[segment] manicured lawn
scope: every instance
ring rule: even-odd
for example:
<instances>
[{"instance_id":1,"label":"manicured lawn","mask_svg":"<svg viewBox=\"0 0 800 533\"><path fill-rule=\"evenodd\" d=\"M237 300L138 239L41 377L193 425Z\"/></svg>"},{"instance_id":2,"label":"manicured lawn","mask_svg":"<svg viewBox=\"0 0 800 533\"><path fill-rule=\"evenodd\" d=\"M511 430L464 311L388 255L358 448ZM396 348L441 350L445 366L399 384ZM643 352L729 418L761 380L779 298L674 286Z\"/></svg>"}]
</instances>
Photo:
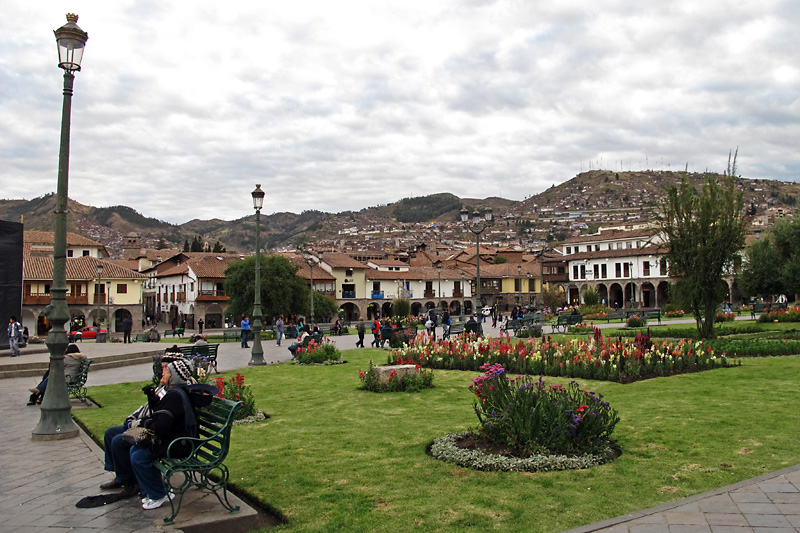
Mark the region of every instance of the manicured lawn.
<instances>
[{"instance_id":1,"label":"manicured lawn","mask_svg":"<svg viewBox=\"0 0 800 533\"><path fill-rule=\"evenodd\" d=\"M602 393L622 417L615 433L624 454L612 463L589 470L546 473L490 473L467 470L432 459L424 451L433 439L445 433L464 430L477 423L467 386L477 373L435 371L434 388L417 393L375 394L358 390L358 370L367 368L370 356L379 364L386 360L386 350L367 349L343 351L344 365L306 367L284 364L242 370L252 388L259 408L272 415L266 422L234 427L232 449L227 461L233 483L283 515L289 522L278 530L299 531L560 531L716 488L800 462L800 441L796 437L800 414L794 403L800 357L745 359L740 367L648 380L625 385L601 382L581 382L582 388ZM117 424L143 400L140 383L90 388L90 395L105 408L74 412L90 429L101 436L105 427Z\"/></svg>"}]
</instances>

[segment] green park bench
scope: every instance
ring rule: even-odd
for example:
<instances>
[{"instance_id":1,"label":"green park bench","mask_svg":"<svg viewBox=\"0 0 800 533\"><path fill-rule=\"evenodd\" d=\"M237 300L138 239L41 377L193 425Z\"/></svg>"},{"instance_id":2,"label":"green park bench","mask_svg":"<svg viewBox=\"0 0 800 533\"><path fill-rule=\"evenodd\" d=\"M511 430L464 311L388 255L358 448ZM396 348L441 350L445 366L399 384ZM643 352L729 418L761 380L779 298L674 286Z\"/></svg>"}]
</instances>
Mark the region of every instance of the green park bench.
<instances>
[{"instance_id":1,"label":"green park bench","mask_svg":"<svg viewBox=\"0 0 800 533\"><path fill-rule=\"evenodd\" d=\"M198 427L198 438L184 437L173 441L168 448L166 457L156 460L153 464L161 471L166 491L175 493L174 499L170 500L171 514L163 519L165 524L172 524L181 507L183 495L192 487L208 490L214 493L224 508L233 513L238 511L240 507L230 504L227 495L228 469L223 463L230 449L231 431L236 413L241 407L243 403L213 396L210 406L195 409ZM172 457L170 451L177 441L191 444L192 453L185 457Z\"/></svg>"},{"instance_id":2,"label":"green park bench","mask_svg":"<svg viewBox=\"0 0 800 533\"><path fill-rule=\"evenodd\" d=\"M149 342L149 332L145 332L141 333L136 333L134 338L134 342Z\"/></svg>"},{"instance_id":3,"label":"green park bench","mask_svg":"<svg viewBox=\"0 0 800 533\"><path fill-rule=\"evenodd\" d=\"M171 336L173 337L178 336L182 337L184 334L184 329L182 328L176 328L174 329L166 329L164 332L164 337Z\"/></svg>"},{"instance_id":4,"label":"green park bench","mask_svg":"<svg viewBox=\"0 0 800 533\"><path fill-rule=\"evenodd\" d=\"M223 342L227 342L230 340L241 340L241 330L231 329L227 329L223 331Z\"/></svg>"},{"instance_id":5,"label":"green park bench","mask_svg":"<svg viewBox=\"0 0 800 533\"><path fill-rule=\"evenodd\" d=\"M88 375L89 367L93 361L89 359L83 359L76 375L65 375L66 384L69 396L71 398L79 399L84 404L89 405L87 397L87 389L85 385Z\"/></svg>"},{"instance_id":6,"label":"green park bench","mask_svg":"<svg viewBox=\"0 0 800 533\"><path fill-rule=\"evenodd\" d=\"M626 311L619 309L614 309L607 313L607 323L610 323L612 321L617 321L624 322L627 317Z\"/></svg>"},{"instance_id":7,"label":"green park bench","mask_svg":"<svg viewBox=\"0 0 800 533\"><path fill-rule=\"evenodd\" d=\"M582 321L582 315L569 313L557 316L557 322L552 326L554 331L558 331L561 330L561 333L566 333L568 327L580 324Z\"/></svg>"},{"instance_id":8,"label":"green park bench","mask_svg":"<svg viewBox=\"0 0 800 533\"><path fill-rule=\"evenodd\" d=\"M219 344L209 344L205 345L191 345L179 347L183 356L205 357L216 373L219 373L217 366L217 359Z\"/></svg>"},{"instance_id":9,"label":"green park bench","mask_svg":"<svg viewBox=\"0 0 800 533\"><path fill-rule=\"evenodd\" d=\"M460 335L464 333L464 329L465 323L454 323L456 324L451 324L447 334L443 335L443 339L447 339L451 336L456 336Z\"/></svg>"}]
</instances>

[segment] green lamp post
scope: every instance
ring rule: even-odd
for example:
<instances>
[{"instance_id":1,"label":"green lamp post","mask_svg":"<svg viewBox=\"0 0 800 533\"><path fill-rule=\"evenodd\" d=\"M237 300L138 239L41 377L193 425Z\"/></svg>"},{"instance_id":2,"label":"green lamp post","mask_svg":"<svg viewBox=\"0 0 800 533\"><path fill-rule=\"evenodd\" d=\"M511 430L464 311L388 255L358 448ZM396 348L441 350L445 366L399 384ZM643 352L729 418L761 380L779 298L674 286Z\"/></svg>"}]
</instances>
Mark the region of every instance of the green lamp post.
<instances>
[{"instance_id":1,"label":"green lamp post","mask_svg":"<svg viewBox=\"0 0 800 533\"><path fill-rule=\"evenodd\" d=\"M60 440L78 436L79 430L71 417L71 407L64 374L64 355L68 342L68 334L64 327L70 318L69 309L66 300L66 244L69 154L71 110L71 101L73 92L74 72L80 70L83 53L89 35L77 25L78 15L66 14L68 23L55 31L59 56L59 65L64 71L62 118L54 229L53 276L51 291L51 301L46 311L47 318L52 326L46 340L50 356L50 369L48 385L40 411L40 421L32 433L32 440Z\"/></svg>"},{"instance_id":2,"label":"green lamp post","mask_svg":"<svg viewBox=\"0 0 800 533\"><path fill-rule=\"evenodd\" d=\"M256 236L255 281L255 289L252 330L254 335L253 342L253 346L251 350L251 359L248 363L249 366L260 366L266 364L263 357L263 349L261 341L262 318L261 299L261 267L260 258L261 254L260 241L260 212L263 206L263 201L266 194L258 183L251 194L256 215Z\"/></svg>"},{"instance_id":3,"label":"green lamp post","mask_svg":"<svg viewBox=\"0 0 800 533\"><path fill-rule=\"evenodd\" d=\"M482 218L477 209L473 211L471 223L469 220L469 214L467 208L462 208L460 213L461 221L465 224L464 231L469 231L476 235L476 281L475 310L476 316L479 322L481 321L481 310L482 306L481 301L480 258L480 236L493 222L493 213L491 208L487 207ZM484 219L485 223L481 223Z\"/></svg>"}]
</instances>

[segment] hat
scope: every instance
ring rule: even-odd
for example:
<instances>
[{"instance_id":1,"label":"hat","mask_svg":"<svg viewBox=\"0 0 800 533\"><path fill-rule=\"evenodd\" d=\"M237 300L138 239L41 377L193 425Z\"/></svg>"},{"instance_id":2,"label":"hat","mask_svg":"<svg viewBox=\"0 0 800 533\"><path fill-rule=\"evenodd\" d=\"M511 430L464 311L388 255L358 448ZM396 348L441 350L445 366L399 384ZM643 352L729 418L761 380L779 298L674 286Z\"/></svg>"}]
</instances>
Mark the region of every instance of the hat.
<instances>
[{"instance_id":1,"label":"hat","mask_svg":"<svg viewBox=\"0 0 800 533\"><path fill-rule=\"evenodd\" d=\"M169 385L181 385L190 382L194 382L192 375L193 366L191 361L187 359L181 358L169 362L167 366L170 372L170 378Z\"/></svg>"}]
</instances>

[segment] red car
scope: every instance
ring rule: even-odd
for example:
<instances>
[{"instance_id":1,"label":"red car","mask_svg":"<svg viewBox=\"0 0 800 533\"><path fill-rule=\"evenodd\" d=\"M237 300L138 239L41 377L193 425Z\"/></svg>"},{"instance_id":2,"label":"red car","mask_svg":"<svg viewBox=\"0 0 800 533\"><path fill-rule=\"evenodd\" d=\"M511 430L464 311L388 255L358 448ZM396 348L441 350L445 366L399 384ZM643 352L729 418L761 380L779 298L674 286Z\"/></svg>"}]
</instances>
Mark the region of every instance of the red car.
<instances>
[{"instance_id":1,"label":"red car","mask_svg":"<svg viewBox=\"0 0 800 533\"><path fill-rule=\"evenodd\" d=\"M88 326L75 331L71 331L69 334L69 338L70 342L79 341L83 339L95 339L99 328L100 333L106 333L106 329L102 329L94 326Z\"/></svg>"}]
</instances>

